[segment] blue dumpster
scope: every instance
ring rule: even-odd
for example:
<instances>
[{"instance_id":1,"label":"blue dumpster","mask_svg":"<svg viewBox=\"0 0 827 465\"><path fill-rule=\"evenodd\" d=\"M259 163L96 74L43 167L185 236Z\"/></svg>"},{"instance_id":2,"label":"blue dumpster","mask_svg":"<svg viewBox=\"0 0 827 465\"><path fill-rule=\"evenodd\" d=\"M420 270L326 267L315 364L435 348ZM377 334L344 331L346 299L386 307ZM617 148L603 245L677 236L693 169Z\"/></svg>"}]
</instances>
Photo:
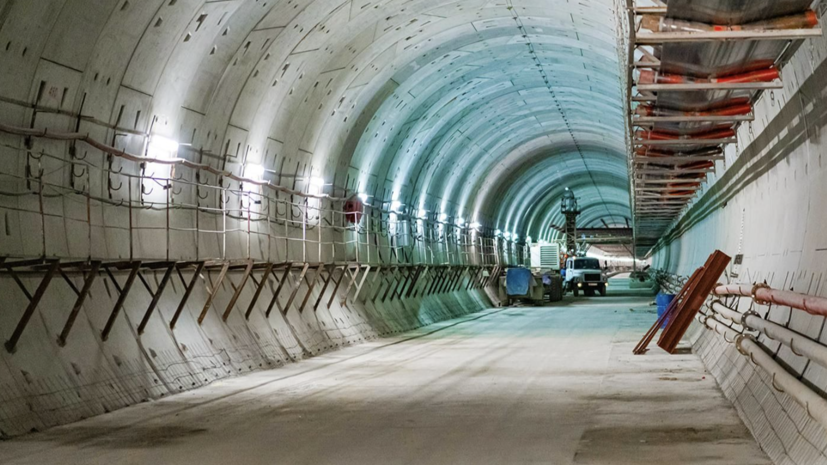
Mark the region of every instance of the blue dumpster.
<instances>
[{"instance_id":1,"label":"blue dumpster","mask_svg":"<svg viewBox=\"0 0 827 465\"><path fill-rule=\"evenodd\" d=\"M529 293L530 282L532 277L530 270L525 268L508 268L506 275L506 287L508 296L523 296Z\"/></svg>"},{"instance_id":2,"label":"blue dumpster","mask_svg":"<svg viewBox=\"0 0 827 465\"><path fill-rule=\"evenodd\" d=\"M659 319L660 319L676 296L673 294L667 294L660 292L656 295L657 314ZM664 320L661 327L664 328L668 325L668 318Z\"/></svg>"}]
</instances>

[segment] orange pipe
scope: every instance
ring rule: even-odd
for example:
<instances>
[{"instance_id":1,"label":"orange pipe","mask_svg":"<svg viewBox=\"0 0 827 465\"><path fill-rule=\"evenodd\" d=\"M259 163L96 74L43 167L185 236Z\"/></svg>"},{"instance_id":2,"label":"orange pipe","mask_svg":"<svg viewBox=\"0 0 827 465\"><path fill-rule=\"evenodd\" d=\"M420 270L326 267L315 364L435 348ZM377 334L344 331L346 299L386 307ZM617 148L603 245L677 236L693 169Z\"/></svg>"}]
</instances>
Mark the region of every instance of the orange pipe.
<instances>
[{"instance_id":1,"label":"orange pipe","mask_svg":"<svg viewBox=\"0 0 827 465\"><path fill-rule=\"evenodd\" d=\"M780 77L780 74L777 68L773 67L765 69L756 70L723 77L707 79L694 77L685 75L674 74L658 73L652 70L641 70L639 75L638 84L650 84L654 83L663 84L719 83L739 83L762 82L770 82Z\"/></svg>"},{"instance_id":2,"label":"orange pipe","mask_svg":"<svg viewBox=\"0 0 827 465\"><path fill-rule=\"evenodd\" d=\"M780 77L780 74L777 68L773 67L768 69L754 71L726 77L711 79L710 82L725 83L739 83L762 82L770 82Z\"/></svg>"},{"instance_id":3,"label":"orange pipe","mask_svg":"<svg viewBox=\"0 0 827 465\"><path fill-rule=\"evenodd\" d=\"M697 162L692 162L684 164L679 165L679 169L705 169L714 167L714 162L710 161L695 161Z\"/></svg>"},{"instance_id":4,"label":"orange pipe","mask_svg":"<svg viewBox=\"0 0 827 465\"><path fill-rule=\"evenodd\" d=\"M699 139L721 139L733 137L735 134L735 130L731 128L726 129L719 129L692 135L683 135L660 131L637 130L635 134L636 137L641 140L671 140L684 139L688 140Z\"/></svg>"},{"instance_id":5,"label":"orange pipe","mask_svg":"<svg viewBox=\"0 0 827 465\"><path fill-rule=\"evenodd\" d=\"M636 108L635 113L641 116L732 116L749 114L752 110L752 106L748 103L736 103L732 105L704 111L683 111L658 108L651 105L640 105Z\"/></svg>"},{"instance_id":6,"label":"orange pipe","mask_svg":"<svg viewBox=\"0 0 827 465\"><path fill-rule=\"evenodd\" d=\"M669 191L663 195L667 196L681 196L693 194L695 193L695 191L689 190L684 190L680 191Z\"/></svg>"}]
</instances>

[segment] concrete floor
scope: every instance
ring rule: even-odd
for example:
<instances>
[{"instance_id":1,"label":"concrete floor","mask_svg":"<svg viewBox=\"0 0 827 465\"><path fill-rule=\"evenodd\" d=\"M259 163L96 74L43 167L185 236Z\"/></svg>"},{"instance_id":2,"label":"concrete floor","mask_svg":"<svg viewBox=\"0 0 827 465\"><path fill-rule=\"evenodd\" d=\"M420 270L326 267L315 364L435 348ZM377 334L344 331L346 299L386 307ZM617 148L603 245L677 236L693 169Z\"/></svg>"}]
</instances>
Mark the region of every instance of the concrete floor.
<instances>
[{"instance_id":1,"label":"concrete floor","mask_svg":"<svg viewBox=\"0 0 827 465\"><path fill-rule=\"evenodd\" d=\"M694 354L669 356L655 349L645 356L631 356L632 347L655 317L649 297L611 297L568 300L555 308L498 308L396 337L352 347L290 366L220 382L205 388L0 444L0 462L6 465L55 463L66 464L395 464L770 464Z\"/></svg>"}]
</instances>

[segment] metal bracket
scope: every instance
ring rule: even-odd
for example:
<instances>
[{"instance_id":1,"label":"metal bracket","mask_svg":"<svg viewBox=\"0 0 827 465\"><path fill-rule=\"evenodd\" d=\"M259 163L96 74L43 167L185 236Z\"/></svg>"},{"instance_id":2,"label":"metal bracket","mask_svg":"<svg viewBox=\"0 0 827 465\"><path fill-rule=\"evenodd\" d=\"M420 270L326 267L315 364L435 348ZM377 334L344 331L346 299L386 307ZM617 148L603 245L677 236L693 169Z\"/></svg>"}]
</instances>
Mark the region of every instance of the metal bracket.
<instances>
[{"instance_id":1,"label":"metal bracket","mask_svg":"<svg viewBox=\"0 0 827 465\"><path fill-rule=\"evenodd\" d=\"M293 289L289 298L282 312L286 315L290 308L292 304L303 281L305 281L306 275L310 265L309 263L304 263L298 279L294 284Z\"/></svg>"},{"instance_id":2,"label":"metal bracket","mask_svg":"<svg viewBox=\"0 0 827 465\"><path fill-rule=\"evenodd\" d=\"M254 263L252 260L249 260L245 268L245 270L241 280L229 302L222 316L222 320L226 322L230 315L244 287L250 276L253 269Z\"/></svg>"},{"instance_id":3,"label":"metal bracket","mask_svg":"<svg viewBox=\"0 0 827 465\"><path fill-rule=\"evenodd\" d=\"M66 341L79 312L83 305L99 272L101 265L101 261L92 261L90 269L85 277L84 284L78 295L74 305L65 324L63 329L58 338L58 345L62 347L65 346Z\"/></svg>"},{"instance_id":4,"label":"metal bracket","mask_svg":"<svg viewBox=\"0 0 827 465\"><path fill-rule=\"evenodd\" d=\"M260 283L256 283L257 285L256 290L251 300L245 313L245 319L249 320L251 314L263 290L265 285L268 281L274 265L273 263L268 263L263 274L262 275L262 279ZM255 283L255 277L251 276L254 281Z\"/></svg>"},{"instance_id":5,"label":"metal bracket","mask_svg":"<svg viewBox=\"0 0 827 465\"><path fill-rule=\"evenodd\" d=\"M278 304L280 312L285 313L278 301L278 298L287 280L292 267L292 263L288 261L285 265L284 273L282 274L282 278L280 281L277 276L276 278L279 283L273 295L265 313L265 317L268 319L274 306ZM273 275L275 278L275 273Z\"/></svg>"},{"instance_id":6,"label":"metal bracket","mask_svg":"<svg viewBox=\"0 0 827 465\"><path fill-rule=\"evenodd\" d=\"M141 262L137 261L138 262L132 262L129 275L122 289L109 268L110 267L104 267L108 275L119 294L118 300L113 308L101 334L102 340L106 342L117 318L140 270Z\"/></svg>"},{"instance_id":7,"label":"metal bracket","mask_svg":"<svg viewBox=\"0 0 827 465\"><path fill-rule=\"evenodd\" d=\"M18 342L21 336L50 283L55 274L58 270L60 266L59 259L51 261L48 269L35 292L31 297L22 284L19 279L15 279L24 291L30 301L11 337L4 345L9 353L14 353ZM14 265L8 264L7 267L10 271Z\"/></svg>"},{"instance_id":8,"label":"metal bracket","mask_svg":"<svg viewBox=\"0 0 827 465\"><path fill-rule=\"evenodd\" d=\"M175 264L170 264L164 274L161 281L158 286L158 289L153 293L139 271L139 277L153 297L150 304L145 313L138 327L138 334L141 335L143 334L151 316L152 315L169 280L175 267Z\"/></svg>"},{"instance_id":9,"label":"metal bracket","mask_svg":"<svg viewBox=\"0 0 827 465\"><path fill-rule=\"evenodd\" d=\"M213 301L227 274L229 267L229 262L223 263L219 276L213 288L210 290L208 286L208 297L197 320L199 325L201 325L207 314L207 313L211 306Z\"/></svg>"},{"instance_id":10,"label":"metal bracket","mask_svg":"<svg viewBox=\"0 0 827 465\"><path fill-rule=\"evenodd\" d=\"M205 262L199 262L197 265L192 277L186 286L184 294L169 324L170 330L174 329L181 314L197 282L205 265ZM184 279L179 267L178 273L183 283Z\"/></svg>"}]
</instances>

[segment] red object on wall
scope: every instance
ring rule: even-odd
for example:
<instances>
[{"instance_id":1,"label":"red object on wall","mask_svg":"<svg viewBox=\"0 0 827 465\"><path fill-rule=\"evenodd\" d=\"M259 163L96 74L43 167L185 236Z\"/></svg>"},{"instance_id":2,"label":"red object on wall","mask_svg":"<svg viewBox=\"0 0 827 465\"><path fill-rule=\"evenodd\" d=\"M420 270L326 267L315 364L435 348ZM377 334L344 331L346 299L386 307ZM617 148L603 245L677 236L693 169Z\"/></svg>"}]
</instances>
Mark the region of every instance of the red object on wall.
<instances>
[{"instance_id":1,"label":"red object on wall","mask_svg":"<svg viewBox=\"0 0 827 465\"><path fill-rule=\"evenodd\" d=\"M360 199L355 196L347 201L344 205L345 216L347 221L352 224L356 224L360 222L362 217L364 213L364 206Z\"/></svg>"}]
</instances>

